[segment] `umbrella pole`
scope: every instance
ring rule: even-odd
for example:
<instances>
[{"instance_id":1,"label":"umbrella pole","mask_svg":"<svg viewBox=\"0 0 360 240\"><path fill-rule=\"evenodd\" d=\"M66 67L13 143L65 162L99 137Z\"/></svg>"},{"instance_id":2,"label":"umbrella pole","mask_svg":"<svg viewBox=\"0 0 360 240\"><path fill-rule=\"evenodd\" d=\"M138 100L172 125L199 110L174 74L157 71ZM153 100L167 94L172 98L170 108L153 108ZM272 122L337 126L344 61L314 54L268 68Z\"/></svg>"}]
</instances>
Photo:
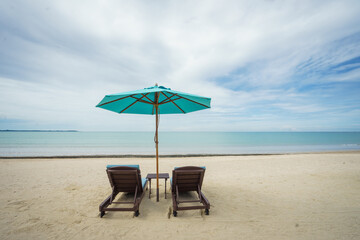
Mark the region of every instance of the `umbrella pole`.
<instances>
[{"instance_id":1,"label":"umbrella pole","mask_svg":"<svg viewBox=\"0 0 360 240\"><path fill-rule=\"evenodd\" d=\"M158 107L159 106L155 105L156 115L156 131L155 135L156 149L156 171L157 187L157 202L159 202L159 172L158 155Z\"/></svg>"}]
</instances>

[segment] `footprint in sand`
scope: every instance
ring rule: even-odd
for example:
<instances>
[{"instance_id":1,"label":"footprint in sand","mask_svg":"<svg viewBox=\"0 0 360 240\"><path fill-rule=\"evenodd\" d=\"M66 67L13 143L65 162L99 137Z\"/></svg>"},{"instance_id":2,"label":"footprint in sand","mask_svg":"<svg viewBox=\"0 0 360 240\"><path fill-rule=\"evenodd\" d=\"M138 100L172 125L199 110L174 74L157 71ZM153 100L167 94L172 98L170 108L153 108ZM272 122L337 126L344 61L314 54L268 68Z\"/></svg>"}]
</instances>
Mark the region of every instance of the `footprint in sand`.
<instances>
[{"instance_id":1,"label":"footprint in sand","mask_svg":"<svg viewBox=\"0 0 360 240\"><path fill-rule=\"evenodd\" d=\"M70 192L72 191L79 190L81 187L75 184L71 184L67 186L63 189Z\"/></svg>"},{"instance_id":2,"label":"footprint in sand","mask_svg":"<svg viewBox=\"0 0 360 240\"><path fill-rule=\"evenodd\" d=\"M19 200L21 201L13 201L6 204L9 206L17 207L18 211L22 212L28 210L30 207L27 201L23 200Z\"/></svg>"},{"instance_id":3,"label":"footprint in sand","mask_svg":"<svg viewBox=\"0 0 360 240\"><path fill-rule=\"evenodd\" d=\"M33 217L35 218L31 218L27 221L29 222L34 223L36 223L40 221L40 217Z\"/></svg>"}]
</instances>

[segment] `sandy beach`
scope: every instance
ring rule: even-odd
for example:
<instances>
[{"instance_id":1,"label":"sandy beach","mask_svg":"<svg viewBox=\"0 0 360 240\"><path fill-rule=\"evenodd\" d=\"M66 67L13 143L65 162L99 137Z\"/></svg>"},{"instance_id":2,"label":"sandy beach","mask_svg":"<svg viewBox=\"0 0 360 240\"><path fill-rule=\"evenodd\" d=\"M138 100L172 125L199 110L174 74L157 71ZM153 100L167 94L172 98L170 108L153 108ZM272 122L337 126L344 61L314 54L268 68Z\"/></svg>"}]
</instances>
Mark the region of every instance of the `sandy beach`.
<instances>
[{"instance_id":1,"label":"sandy beach","mask_svg":"<svg viewBox=\"0 0 360 240\"><path fill-rule=\"evenodd\" d=\"M160 202L157 204L155 194L149 200L147 191L141 205L139 218L134 217L132 212L117 212L107 213L102 220L99 216L98 206L111 191L105 169L106 164L140 164L142 176L155 171L155 160L151 158L136 158L38 159L0 159L0 206L2 210L0 220L0 239L146 239L150 237L156 239L324 239L360 239L360 152L344 153L301 154L253 156L201 157L179 158L160 158L160 171L170 173L175 166L193 165L198 166L206 166L203 191L211 203L210 215L206 216L201 210L179 212L178 217L168 216L172 203L168 188L168 198L164 200L164 181L160 180Z\"/></svg>"}]
</instances>

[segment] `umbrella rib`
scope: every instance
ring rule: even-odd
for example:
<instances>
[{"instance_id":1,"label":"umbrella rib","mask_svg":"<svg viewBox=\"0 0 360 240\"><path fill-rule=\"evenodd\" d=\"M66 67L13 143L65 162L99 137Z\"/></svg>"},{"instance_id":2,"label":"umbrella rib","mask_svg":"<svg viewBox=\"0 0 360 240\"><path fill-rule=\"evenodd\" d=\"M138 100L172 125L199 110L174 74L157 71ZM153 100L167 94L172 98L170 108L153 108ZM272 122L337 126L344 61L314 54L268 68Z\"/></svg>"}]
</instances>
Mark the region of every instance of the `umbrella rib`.
<instances>
[{"instance_id":1,"label":"umbrella rib","mask_svg":"<svg viewBox=\"0 0 360 240\"><path fill-rule=\"evenodd\" d=\"M100 107L104 105L118 101L129 97L132 97L134 95L131 95L117 99L104 103L98 106Z\"/></svg>"},{"instance_id":2,"label":"umbrella rib","mask_svg":"<svg viewBox=\"0 0 360 240\"><path fill-rule=\"evenodd\" d=\"M167 103L170 101L166 102L166 101L171 99L173 97L179 95L177 94L173 94L173 95L169 97L162 92L161 93L167 98L165 99L161 102L160 101L159 105L166 103Z\"/></svg>"},{"instance_id":3,"label":"umbrella rib","mask_svg":"<svg viewBox=\"0 0 360 240\"><path fill-rule=\"evenodd\" d=\"M175 102L171 101L174 105L178 108L185 114L185 111L176 104Z\"/></svg>"},{"instance_id":4,"label":"umbrella rib","mask_svg":"<svg viewBox=\"0 0 360 240\"><path fill-rule=\"evenodd\" d=\"M145 95L142 93L143 96L150 101L151 104L155 104L155 102L150 99L146 96L148 94Z\"/></svg>"},{"instance_id":5,"label":"umbrella rib","mask_svg":"<svg viewBox=\"0 0 360 240\"><path fill-rule=\"evenodd\" d=\"M185 114L185 111L177 105L174 101L175 100L173 100L168 97L162 92L161 92L164 96L168 98L169 102L171 102L180 110ZM171 96L172 97L175 95Z\"/></svg>"},{"instance_id":6,"label":"umbrella rib","mask_svg":"<svg viewBox=\"0 0 360 240\"><path fill-rule=\"evenodd\" d=\"M142 96L142 97L138 99L134 102L118 113L122 113L132 106L136 103L138 102L144 97L148 94L149 94L148 92L147 94Z\"/></svg>"},{"instance_id":7,"label":"umbrella rib","mask_svg":"<svg viewBox=\"0 0 360 240\"><path fill-rule=\"evenodd\" d=\"M194 101L182 96L178 96L181 98L189 101L197 104L207 108L211 108L207 106L198 102Z\"/></svg>"},{"instance_id":8,"label":"umbrella rib","mask_svg":"<svg viewBox=\"0 0 360 240\"><path fill-rule=\"evenodd\" d=\"M171 102L171 100L165 101L165 100L161 102L162 103L158 105L160 105L165 104ZM172 101L175 101L181 99L181 97L179 97L175 99L172 99Z\"/></svg>"},{"instance_id":9,"label":"umbrella rib","mask_svg":"<svg viewBox=\"0 0 360 240\"><path fill-rule=\"evenodd\" d=\"M170 100L171 102L171 98L175 96L180 97L177 99L173 99L176 100L181 99L181 98L189 101L200 105L204 107L209 108L209 107L205 105L195 101L189 99L180 95L176 94L174 94L170 97L168 97L164 94L163 95L168 98L158 104L164 104L169 102ZM168 102L165 101L169 100L168 101ZM162 91L161 93L163 93Z\"/></svg>"},{"instance_id":10,"label":"umbrella rib","mask_svg":"<svg viewBox=\"0 0 360 240\"><path fill-rule=\"evenodd\" d=\"M151 104L151 105L154 103L150 102L134 97L135 96L130 96L133 98L137 100L139 100L139 102L146 103L147 104Z\"/></svg>"}]
</instances>

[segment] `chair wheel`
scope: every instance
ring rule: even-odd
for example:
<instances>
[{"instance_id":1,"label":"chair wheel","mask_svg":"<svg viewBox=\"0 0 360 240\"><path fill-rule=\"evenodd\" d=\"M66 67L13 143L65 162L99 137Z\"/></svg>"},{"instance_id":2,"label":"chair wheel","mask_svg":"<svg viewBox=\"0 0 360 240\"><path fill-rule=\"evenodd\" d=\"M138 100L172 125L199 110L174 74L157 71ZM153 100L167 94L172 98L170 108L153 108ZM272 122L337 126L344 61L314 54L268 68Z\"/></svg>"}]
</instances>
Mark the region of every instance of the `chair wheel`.
<instances>
[{"instance_id":1,"label":"chair wheel","mask_svg":"<svg viewBox=\"0 0 360 240\"><path fill-rule=\"evenodd\" d=\"M173 216L176 217L177 217L177 211L173 211Z\"/></svg>"},{"instance_id":2,"label":"chair wheel","mask_svg":"<svg viewBox=\"0 0 360 240\"><path fill-rule=\"evenodd\" d=\"M105 211L101 211L100 215L101 219L105 214Z\"/></svg>"},{"instance_id":3,"label":"chair wheel","mask_svg":"<svg viewBox=\"0 0 360 240\"><path fill-rule=\"evenodd\" d=\"M208 215L209 215L209 209L205 209L205 214Z\"/></svg>"},{"instance_id":4,"label":"chair wheel","mask_svg":"<svg viewBox=\"0 0 360 240\"><path fill-rule=\"evenodd\" d=\"M139 216L139 211L137 211L139 210L135 211L134 216L137 217Z\"/></svg>"}]
</instances>

